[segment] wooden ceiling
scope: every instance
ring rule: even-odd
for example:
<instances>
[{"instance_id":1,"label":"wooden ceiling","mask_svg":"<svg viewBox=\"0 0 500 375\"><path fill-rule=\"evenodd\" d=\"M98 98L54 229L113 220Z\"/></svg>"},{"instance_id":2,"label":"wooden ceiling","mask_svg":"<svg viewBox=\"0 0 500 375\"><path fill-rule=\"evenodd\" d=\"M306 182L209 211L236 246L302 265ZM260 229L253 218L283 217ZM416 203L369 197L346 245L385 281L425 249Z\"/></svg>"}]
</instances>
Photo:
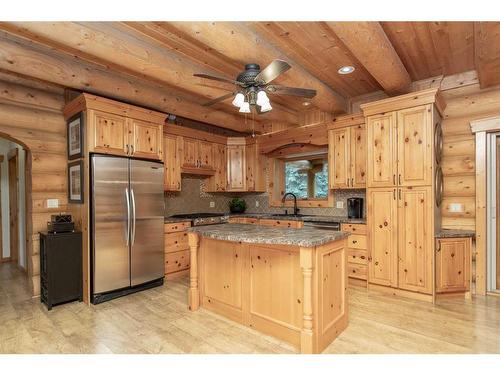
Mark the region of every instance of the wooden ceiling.
<instances>
[{"instance_id":1,"label":"wooden ceiling","mask_svg":"<svg viewBox=\"0 0 500 375\"><path fill-rule=\"evenodd\" d=\"M382 90L391 95L408 92L411 82L441 75L447 76L476 69L482 88L500 84L500 22L218 22L1 22L0 27L0 70L69 88L90 92L240 131L249 131L253 125L257 131L264 131L270 122L297 125L300 113L312 107L326 112L340 114L348 111L351 98ZM193 77L193 73L206 73L235 78L246 63L255 62L264 67L276 58L287 60L293 68L275 80L278 84L317 89L317 94L309 107L304 106L301 98L272 95L273 111L255 117L255 123L237 112L230 99L209 108L200 105L206 101L235 90L232 85ZM351 75L339 75L336 70L345 65L353 65L356 69Z\"/></svg>"}]
</instances>

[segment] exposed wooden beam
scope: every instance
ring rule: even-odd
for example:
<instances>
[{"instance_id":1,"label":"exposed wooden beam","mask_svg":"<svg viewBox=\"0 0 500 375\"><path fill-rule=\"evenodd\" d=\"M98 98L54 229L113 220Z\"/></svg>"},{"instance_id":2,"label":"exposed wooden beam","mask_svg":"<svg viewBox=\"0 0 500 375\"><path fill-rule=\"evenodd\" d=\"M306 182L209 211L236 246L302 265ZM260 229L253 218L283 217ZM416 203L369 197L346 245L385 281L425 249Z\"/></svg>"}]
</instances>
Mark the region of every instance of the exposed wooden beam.
<instances>
[{"instance_id":1,"label":"exposed wooden beam","mask_svg":"<svg viewBox=\"0 0 500 375\"><path fill-rule=\"evenodd\" d=\"M10 23L0 22L0 28L12 34L22 37L81 60L142 80L168 88L172 87L200 96L200 104L211 99L221 96L234 89L233 85L208 83L193 76L193 72L198 72L204 68L188 61L181 59L173 52L158 48L147 41L136 38L128 33L129 29L122 27L117 23L83 23L61 22L48 23L42 22ZM278 107L265 114L261 118L280 120L297 124L297 114L292 111L285 111ZM210 107L234 113L236 110L229 101Z\"/></svg>"},{"instance_id":2,"label":"exposed wooden beam","mask_svg":"<svg viewBox=\"0 0 500 375\"><path fill-rule=\"evenodd\" d=\"M341 95L334 91L324 83L310 74L298 63L250 29L247 24L239 22L172 22L168 24L171 32L177 29L180 36L187 35L203 43L209 51L215 51L219 54L238 62L242 66L248 63L255 62L264 67L275 59L283 59L291 64L293 68L278 78L275 82L288 86L311 88L317 91L317 96L311 100L313 105L327 112L347 112L347 100Z\"/></svg>"},{"instance_id":3,"label":"exposed wooden beam","mask_svg":"<svg viewBox=\"0 0 500 375\"><path fill-rule=\"evenodd\" d=\"M500 22L474 22L475 62L475 66L479 77L480 87L484 88L500 84Z\"/></svg>"},{"instance_id":4,"label":"exposed wooden beam","mask_svg":"<svg viewBox=\"0 0 500 375\"><path fill-rule=\"evenodd\" d=\"M82 61L75 57L71 58L66 55L37 44L16 37L4 32L0 32L0 68L9 71L67 87L108 97L157 110L169 113L173 113L200 121L240 131L250 131L252 122L245 123L244 116L236 114L231 114L217 110L206 108L199 105L200 97L181 92L172 88L145 82L115 73L109 69ZM261 131L262 123L256 122L256 131Z\"/></svg>"},{"instance_id":5,"label":"exposed wooden beam","mask_svg":"<svg viewBox=\"0 0 500 375\"><path fill-rule=\"evenodd\" d=\"M367 70L377 81L387 93L394 94L400 93L408 91L411 83L411 79L404 65L378 22L328 22L328 25L343 42Z\"/></svg>"}]
</instances>

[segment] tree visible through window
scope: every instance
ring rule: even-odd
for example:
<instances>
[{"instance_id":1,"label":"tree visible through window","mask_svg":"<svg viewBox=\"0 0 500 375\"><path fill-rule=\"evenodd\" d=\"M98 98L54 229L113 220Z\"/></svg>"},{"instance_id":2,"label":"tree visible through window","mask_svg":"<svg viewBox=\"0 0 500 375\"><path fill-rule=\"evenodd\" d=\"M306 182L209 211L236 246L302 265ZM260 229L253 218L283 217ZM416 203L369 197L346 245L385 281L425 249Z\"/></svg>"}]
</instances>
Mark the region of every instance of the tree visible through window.
<instances>
[{"instance_id":1,"label":"tree visible through window","mask_svg":"<svg viewBox=\"0 0 500 375\"><path fill-rule=\"evenodd\" d=\"M304 160L300 160L285 162L285 191L293 193L300 199L306 199L310 198L323 199L328 197L328 164L327 159L321 158L315 158L317 159Z\"/></svg>"}]
</instances>

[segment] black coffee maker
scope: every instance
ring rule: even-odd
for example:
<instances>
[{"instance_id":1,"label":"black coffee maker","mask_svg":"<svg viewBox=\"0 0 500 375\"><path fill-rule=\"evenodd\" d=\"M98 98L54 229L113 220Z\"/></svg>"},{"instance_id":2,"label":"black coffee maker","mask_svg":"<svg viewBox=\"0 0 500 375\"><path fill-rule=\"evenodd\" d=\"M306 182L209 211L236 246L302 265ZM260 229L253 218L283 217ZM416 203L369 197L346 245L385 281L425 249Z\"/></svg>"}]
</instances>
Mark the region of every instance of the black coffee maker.
<instances>
[{"instance_id":1,"label":"black coffee maker","mask_svg":"<svg viewBox=\"0 0 500 375\"><path fill-rule=\"evenodd\" d=\"M347 201L348 218L353 219L361 219L363 216L363 198L348 198Z\"/></svg>"}]
</instances>

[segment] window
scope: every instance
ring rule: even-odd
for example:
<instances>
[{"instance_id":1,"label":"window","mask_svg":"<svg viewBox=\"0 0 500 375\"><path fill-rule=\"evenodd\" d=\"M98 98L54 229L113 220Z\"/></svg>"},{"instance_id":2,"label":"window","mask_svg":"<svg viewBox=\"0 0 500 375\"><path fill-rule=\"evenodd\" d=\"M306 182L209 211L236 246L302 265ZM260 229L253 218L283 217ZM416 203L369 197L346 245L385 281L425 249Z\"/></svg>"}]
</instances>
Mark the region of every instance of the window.
<instances>
[{"instance_id":1,"label":"window","mask_svg":"<svg viewBox=\"0 0 500 375\"><path fill-rule=\"evenodd\" d=\"M300 199L328 199L328 162L326 158L315 158L313 159L305 160L285 161L285 191L293 193Z\"/></svg>"}]
</instances>

